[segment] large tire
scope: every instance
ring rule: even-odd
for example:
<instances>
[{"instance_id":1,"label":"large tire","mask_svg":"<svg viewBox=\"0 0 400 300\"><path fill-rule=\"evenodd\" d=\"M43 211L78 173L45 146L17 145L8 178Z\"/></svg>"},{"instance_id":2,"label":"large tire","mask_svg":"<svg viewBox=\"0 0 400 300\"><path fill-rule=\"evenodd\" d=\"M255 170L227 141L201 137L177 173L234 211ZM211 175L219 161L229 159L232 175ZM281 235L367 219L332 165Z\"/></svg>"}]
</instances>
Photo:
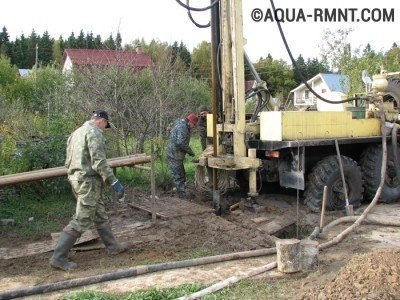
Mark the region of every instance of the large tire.
<instances>
[{"instance_id":1,"label":"large tire","mask_svg":"<svg viewBox=\"0 0 400 300\"><path fill-rule=\"evenodd\" d=\"M372 145L363 151L360 162L361 167L364 175L365 195L366 200L371 201L374 197L380 183L381 177L382 155L382 145L378 144L376 145ZM385 203L391 203L400 199L400 179L396 175L395 166L391 144L387 144L387 167L384 185L381 194L379 201ZM400 158L400 152L398 149L398 154Z\"/></svg>"},{"instance_id":2,"label":"large tire","mask_svg":"<svg viewBox=\"0 0 400 300\"><path fill-rule=\"evenodd\" d=\"M333 155L334 156L329 156L320 161L312 170L308 178L305 193L305 198L304 202L309 206L311 210L317 212L321 210L322 204L324 186L328 186L328 192L326 204L326 208L329 210L344 210L346 206L346 200L338 162L337 156ZM362 173L361 169L355 161L350 158L345 156L341 156L342 160L343 170L345 179L349 202L355 208L359 206L363 196L363 186Z\"/></svg>"},{"instance_id":3,"label":"large tire","mask_svg":"<svg viewBox=\"0 0 400 300\"><path fill-rule=\"evenodd\" d=\"M388 86L385 93L384 98L383 96L384 101L393 102L395 108L400 109L400 79L396 78L388 78Z\"/></svg>"}]
</instances>

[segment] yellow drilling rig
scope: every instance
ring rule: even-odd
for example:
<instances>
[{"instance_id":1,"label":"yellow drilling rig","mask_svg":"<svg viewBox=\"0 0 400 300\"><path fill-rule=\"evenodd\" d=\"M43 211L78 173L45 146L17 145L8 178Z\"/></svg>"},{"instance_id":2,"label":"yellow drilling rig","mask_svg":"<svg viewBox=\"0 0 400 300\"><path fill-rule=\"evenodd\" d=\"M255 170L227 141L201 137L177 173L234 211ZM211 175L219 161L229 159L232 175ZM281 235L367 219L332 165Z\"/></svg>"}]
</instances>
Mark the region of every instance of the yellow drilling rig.
<instances>
[{"instance_id":1,"label":"yellow drilling rig","mask_svg":"<svg viewBox=\"0 0 400 300\"><path fill-rule=\"evenodd\" d=\"M266 84L261 80L244 50L242 0L216 0L211 2L212 94L212 113L207 116L207 135L214 138L212 152L205 153L200 157L199 166L212 169L213 204L216 214L220 214L221 174L235 174L241 189L246 189L250 203L255 203L259 192L260 182L279 182L281 186L304 191L304 201L312 210L317 211L321 209L324 186L328 188L326 208L330 210L342 210L350 206L358 207L363 199L371 200L378 189L382 162L382 135L388 141L393 141L388 149L387 170L380 200L387 203L395 201L400 198L400 170L398 161L397 132L397 121L399 120L400 80L391 77L400 74L383 71L370 80L367 74L363 74L366 84L365 92L352 98L343 99L339 97L329 100L316 94L315 109L304 111L298 110L286 111L276 105L270 105L271 97ZM249 67L256 83L252 89L245 91L244 64ZM256 108L252 116L246 116L245 107L246 99L255 96L257 100Z\"/></svg>"}]
</instances>

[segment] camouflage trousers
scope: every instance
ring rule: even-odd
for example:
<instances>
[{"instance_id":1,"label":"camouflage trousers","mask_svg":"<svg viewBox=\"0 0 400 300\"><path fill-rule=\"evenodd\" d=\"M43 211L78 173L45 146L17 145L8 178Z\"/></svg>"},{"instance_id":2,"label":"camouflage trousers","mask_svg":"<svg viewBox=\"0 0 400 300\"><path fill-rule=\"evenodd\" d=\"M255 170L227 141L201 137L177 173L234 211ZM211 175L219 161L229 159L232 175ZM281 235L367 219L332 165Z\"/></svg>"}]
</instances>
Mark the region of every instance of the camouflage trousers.
<instances>
[{"instance_id":1,"label":"camouflage trousers","mask_svg":"<svg viewBox=\"0 0 400 300\"><path fill-rule=\"evenodd\" d=\"M104 201L102 197L103 183L100 179L94 179L96 180L84 181L69 180L75 197L77 201L76 211L68 226L81 233L86 231L94 225L98 228L108 221L108 215L107 215Z\"/></svg>"},{"instance_id":2,"label":"camouflage trousers","mask_svg":"<svg viewBox=\"0 0 400 300\"><path fill-rule=\"evenodd\" d=\"M185 184L186 178L183 160L179 160L169 157L167 157L167 159L171 173L173 178L174 184L178 192L179 191L184 191L185 189Z\"/></svg>"},{"instance_id":3,"label":"camouflage trousers","mask_svg":"<svg viewBox=\"0 0 400 300\"><path fill-rule=\"evenodd\" d=\"M199 133L201 144L202 150L203 152L206 148L207 146L207 132L206 128L202 127L200 128L199 129Z\"/></svg>"},{"instance_id":4,"label":"camouflage trousers","mask_svg":"<svg viewBox=\"0 0 400 300\"><path fill-rule=\"evenodd\" d=\"M202 150L203 152L206 149L207 145L212 145L213 143L212 137L208 137L207 134L207 129L203 127L204 128L199 128L199 134Z\"/></svg>"}]
</instances>

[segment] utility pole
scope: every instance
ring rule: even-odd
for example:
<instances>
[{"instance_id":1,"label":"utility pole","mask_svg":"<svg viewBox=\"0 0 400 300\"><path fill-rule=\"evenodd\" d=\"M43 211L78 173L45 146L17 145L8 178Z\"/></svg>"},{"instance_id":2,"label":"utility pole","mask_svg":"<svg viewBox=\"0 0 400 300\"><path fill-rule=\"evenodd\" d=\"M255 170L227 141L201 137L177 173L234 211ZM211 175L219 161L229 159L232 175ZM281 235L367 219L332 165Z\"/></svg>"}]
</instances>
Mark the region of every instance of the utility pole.
<instances>
[{"instance_id":1,"label":"utility pole","mask_svg":"<svg viewBox=\"0 0 400 300\"><path fill-rule=\"evenodd\" d=\"M38 60L38 43L36 43L36 48L35 46L36 51L35 56L35 83L36 81L37 74Z\"/></svg>"}]
</instances>

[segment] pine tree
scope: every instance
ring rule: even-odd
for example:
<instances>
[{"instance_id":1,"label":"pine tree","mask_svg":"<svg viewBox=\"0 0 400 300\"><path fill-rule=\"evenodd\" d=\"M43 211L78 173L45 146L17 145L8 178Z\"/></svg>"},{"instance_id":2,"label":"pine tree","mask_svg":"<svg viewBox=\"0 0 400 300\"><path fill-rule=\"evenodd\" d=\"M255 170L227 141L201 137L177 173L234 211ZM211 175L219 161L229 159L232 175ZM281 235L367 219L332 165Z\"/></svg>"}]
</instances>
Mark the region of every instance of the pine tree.
<instances>
[{"instance_id":1,"label":"pine tree","mask_svg":"<svg viewBox=\"0 0 400 300\"><path fill-rule=\"evenodd\" d=\"M72 32L70 36L68 38L66 42L66 45L65 45L67 49L76 49L77 47L77 40L76 40L74 32Z\"/></svg>"},{"instance_id":2,"label":"pine tree","mask_svg":"<svg viewBox=\"0 0 400 300\"><path fill-rule=\"evenodd\" d=\"M0 54L7 55L8 57L10 45L9 40L9 36L6 27L4 26L2 30L2 32L0 32Z\"/></svg>"},{"instance_id":3,"label":"pine tree","mask_svg":"<svg viewBox=\"0 0 400 300\"><path fill-rule=\"evenodd\" d=\"M76 40L76 47L79 49L86 49L88 48L87 45L86 39L83 31L84 30L80 30L80 33Z\"/></svg>"},{"instance_id":4,"label":"pine tree","mask_svg":"<svg viewBox=\"0 0 400 300\"><path fill-rule=\"evenodd\" d=\"M54 39L50 37L48 31L44 31L43 36L39 39L38 48L38 55L39 61L41 65L45 66L51 63L53 56L53 47Z\"/></svg>"},{"instance_id":5,"label":"pine tree","mask_svg":"<svg viewBox=\"0 0 400 300\"><path fill-rule=\"evenodd\" d=\"M115 50L116 48L116 44L112 35L111 33L109 37L106 41L105 39L104 45L104 48L110 50Z\"/></svg>"}]
</instances>

